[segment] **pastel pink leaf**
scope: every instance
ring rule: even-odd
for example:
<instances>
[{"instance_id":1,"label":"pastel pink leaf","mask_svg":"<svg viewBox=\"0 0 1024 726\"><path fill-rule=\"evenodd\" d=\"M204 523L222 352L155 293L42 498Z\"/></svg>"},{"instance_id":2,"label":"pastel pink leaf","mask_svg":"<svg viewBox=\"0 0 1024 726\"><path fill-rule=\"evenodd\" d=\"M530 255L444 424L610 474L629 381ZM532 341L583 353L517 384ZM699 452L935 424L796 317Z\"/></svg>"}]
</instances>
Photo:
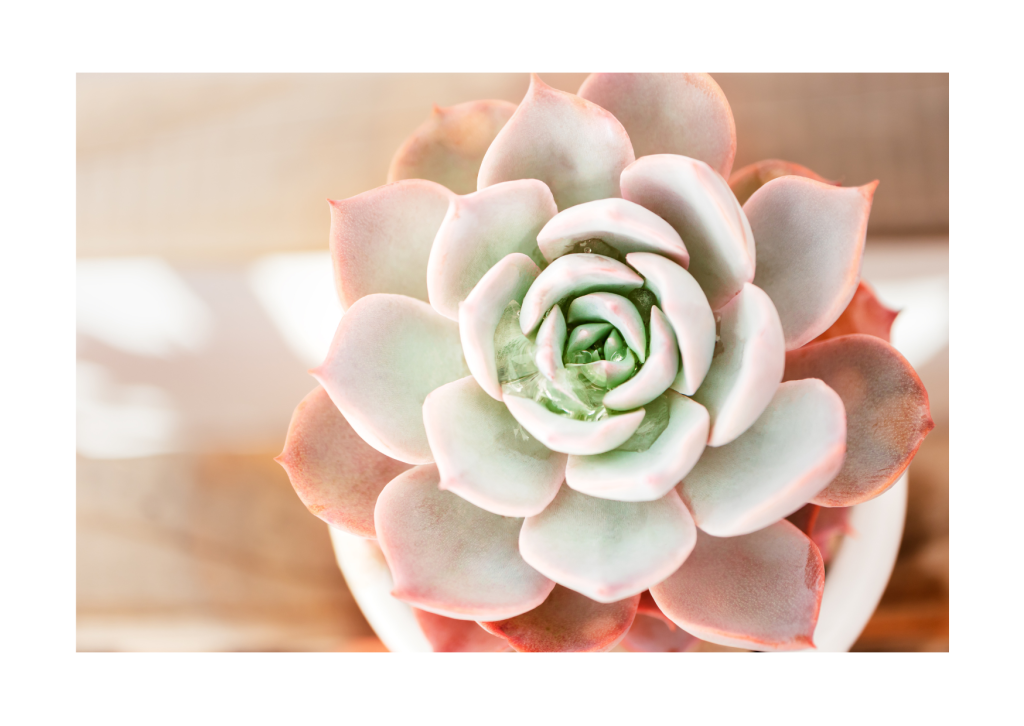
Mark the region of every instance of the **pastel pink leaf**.
<instances>
[{"instance_id":1,"label":"pastel pink leaf","mask_svg":"<svg viewBox=\"0 0 1024 726\"><path fill-rule=\"evenodd\" d=\"M422 405L427 395L436 388L469 374L463 359L458 326L438 314L426 303L402 295L374 294L358 300L342 318L324 363L311 372L359 435L377 450L393 458L412 464L433 462L422 417Z\"/></svg>"},{"instance_id":2,"label":"pastel pink leaf","mask_svg":"<svg viewBox=\"0 0 1024 726\"><path fill-rule=\"evenodd\" d=\"M555 304L539 328L536 340L536 363L539 371L549 379L554 380L557 370L564 368L562 355L567 335L566 322L559 306Z\"/></svg>"},{"instance_id":3,"label":"pastel pink leaf","mask_svg":"<svg viewBox=\"0 0 1024 726\"><path fill-rule=\"evenodd\" d=\"M485 154L478 178L478 190L501 182L519 179L540 179L550 188L560 210L593 200L619 196L619 175L634 159L633 150L628 136L619 121L608 111L575 95L556 90L546 85L534 74L527 94L507 124L499 133Z\"/></svg>"},{"instance_id":4,"label":"pastel pink leaf","mask_svg":"<svg viewBox=\"0 0 1024 726\"><path fill-rule=\"evenodd\" d=\"M689 263L689 255L683 242L673 227L655 214L641 206L620 198L608 198L580 204L560 212L547 223L536 238L540 251L549 262L569 253L578 243L593 239L600 239L624 255L631 252L651 252L663 255L685 268Z\"/></svg>"},{"instance_id":5,"label":"pastel pink leaf","mask_svg":"<svg viewBox=\"0 0 1024 726\"><path fill-rule=\"evenodd\" d=\"M468 368L481 387L495 400L502 400L503 396L498 375L494 345L494 336L505 309L511 301L522 302L527 292L540 273L540 269L528 256L518 253L513 253L503 258L488 271L459 306L459 330L463 351Z\"/></svg>"},{"instance_id":6,"label":"pastel pink leaf","mask_svg":"<svg viewBox=\"0 0 1024 726\"><path fill-rule=\"evenodd\" d=\"M435 105L428 119L416 129L397 150L392 160L388 174L388 183L405 179L427 179L443 185L457 194L467 194L475 190L481 161L493 140L515 111L515 104L499 100L479 100L442 108Z\"/></svg>"},{"instance_id":7,"label":"pastel pink leaf","mask_svg":"<svg viewBox=\"0 0 1024 726\"><path fill-rule=\"evenodd\" d=\"M693 398L707 408L711 418L710 446L721 446L734 440L751 426L771 400L782 378L785 365L784 337L780 320L772 302L762 290L748 283L734 299L720 311L720 352L716 353L706 378Z\"/></svg>"},{"instance_id":8,"label":"pastel pink leaf","mask_svg":"<svg viewBox=\"0 0 1024 726\"><path fill-rule=\"evenodd\" d=\"M812 531L809 535L821 553L824 563L828 564L837 552L845 535L856 534L849 523L851 507L819 507L818 515L815 519Z\"/></svg>"},{"instance_id":9,"label":"pastel pink leaf","mask_svg":"<svg viewBox=\"0 0 1024 726\"><path fill-rule=\"evenodd\" d=\"M841 186L840 182L833 181L821 176L807 167L795 163L777 159L767 159L746 166L732 173L728 178L730 187L733 191L739 203L744 204L757 190L770 181L783 176L793 175L807 178L834 186Z\"/></svg>"},{"instance_id":10,"label":"pastel pink leaf","mask_svg":"<svg viewBox=\"0 0 1024 726\"><path fill-rule=\"evenodd\" d=\"M877 182L854 188L841 188L799 176L783 176L766 184L753 194L743 207L757 243L757 268L754 282L770 296L779 314L785 334L787 350L797 349L827 330L839 317L853 297L858 285L869 213Z\"/></svg>"},{"instance_id":11,"label":"pastel pink leaf","mask_svg":"<svg viewBox=\"0 0 1024 726\"><path fill-rule=\"evenodd\" d=\"M459 620L413 608L414 615L422 631L435 652L500 652L508 650L508 644L504 639L491 634L473 621Z\"/></svg>"},{"instance_id":12,"label":"pastel pink leaf","mask_svg":"<svg viewBox=\"0 0 1024 726\"><path fill-rule=\"evenodd\" d=\"M888 308L879 300L870 286L862 280L859 284L852 299L838 319L824 332L812 341L812 343L853 334L870 334L889 343L892 324L899 313Z\"/></svg>"},{"instance_id":13,"label":"pastel pink leaf","mask_svg":"<svg viewBox=\"0 0 1024 726\"><path fill-rule=\"evenodd\" d=\"M813 647L812 637L817 620L824 587L824 569L821 557L814 543L788 521L782 520L764 529L744 536L719 538L698 531L696 546L681 567L667 579L651 588L652 596L664 614L686 631L703 640L722 645L765 651L789 650Z\"/></svg>"},{"instance_id":14,"label":"pastel pink leaf","mask_svg":"<svg viewBox=\"0 0 1024 726\"><path fill-rule=\"evenodd\" d=\"M330 201L331 213L330 248L337 291L343 308L347 309L364 296L376 293L402 294L427 302L427 264L433 242L454 194L440 184L420 179L412 179L376 188L346 200Z\"/></svg>"},{"instance_id":15,"label":"pastel pink leaf","mask_svg":"<svg viewBox=\"0 0 1024 726\"><path fill-rule=\"evenodd\" d=\"M843 465L846 437L846 419L843 404L838 394L818 379L781 383L766 410L747 431L727 445L708 449L679 485L678 490L692 513L697 526L707 533L720 537L731 537L751 533L795 512L828 485Z\"/></svg>"},{"instance_id":16,"label":"pastel pink leaf","mask_svg":"<svg viewBox=\"0 0 1024 726\"><path fill-rule=\"evenodd\" d=\"M422 610L460 620L499 620L513 617L541 605L555 584L530 567L519 554L518 539L523 520L493 514L477 507L457 495L439 489L440 477L436 465L421 465L413 468L392 480L380 494L375 512L375 523L378 540L394 580L392 595Z\"/></svg>"},{"instance_id":17,"label":"pastel pink leaf","mask_svg":"<svg viewBox=\"0 0 1024 726\"><path fill-rule=\"evenodd\" d=\"M676 493L671 491L661 499L648 502L622 502L590 497L563 486L553 502L540 514L526 519L520 535L520 550L524 559L538 571L558 583L599 602L610 603L639 594L675 571L689 555L696 539L696 529L689 513Z\"/></svg>"},{"instance_id":18,"label":"pastel pink leaf","mask_svg":"<svg viewBox=\"0 0 1024 726\"><path fill-rule=\"evenodd\" d=\"M847 417L847 453L842 469L831 483L811 501L826 507L846 507L872 499L890 488L907 468L924 438L934 427L930 412L928 394L913 368L892 346L875 336L860 334L845 336L807 346L787 354L785 380L819 378L835 390L844 403Z\"/></svg>"},{"instance_id":19,"label":"pastel pink leaf","mask_svg":"<svg viewBox=\"0 0 1024 726\"><path fill-rule=\"evenodd\" d=\"M338 529L367 538L375 537L373 518L374 507L379 493L391 479L408 469L410 465L385 456L364 442L348 423L323 388L318 386L300 402L293 414L282 453L276 459L286 471L299 498L313 514Z\"/></svg>"},{"instance_id":20,"label":"pastel pink leaf","mask_svg":"<svg viewBox=\"0 0 1024 726\"><path fill-rule=\"evenodd\" d=\"M627 293L644 285L643 279L627 266L611 258L601 255L583 253L563 256L555 260L541 272L523 300L520 316L521 329L525 336L532 333L550 307L570 294L580 295L596 291L608 291L618 293Z\"/></svg>"},{"instance_id":21,"label":"pastel pink leaf","mask_svg":"<svg viewBox=\"0 0 1024 726\"><path fill-rule=\"evenodd\" d=\"M704 162L682 156L659 154L640 158L624 171L620 180L623 197L650 210L666 221L679 233L690 254L689 271L701 286L713 310L718 310L739 293L744 284L754 279L755 267L754 237L743 211L725 180Z\"/></svg>"},{"instance_id":22,"label":"pastel pink leaf","mask_svg":"<svg viewBox=\"0 0 1024 726\"><path fill-rule=\"evenodd\" d=\"M631 627L622 642L623 647L632 652L689 652L695 650L702 641L670 622L666 623L662 618L638 613Z\"/></svg>"},{"instance_id":23,"label":"pastel pink leaf","mask_svg":"<svg viewBox=\"0 0 1024 726\"><path fill-rule=\"evenodd\" d=\"M469 195L453 198L431 248L426 272L429 301L438 312L453 320L458 320L458 308L479 281L491 268L508 254L521 252L537 262L544 261L537 246L537 233L557 212L551 193L542 182L531 178L499 184Z\"/></svg>"},{"instance_id":24,"label":"pastel pink leaf","mask_svg":"<svg viewBox=\"0 0 1024 726\"><path fill-rule=\"evenodd\" d=\"M683 395L693 395L701 385L710 367L714 355L716 336L716 322L706 297L700 286L688 271L659 255L647 253L632 253L627 256L627 262L645 278L644 287L653 292L673 329L681 356L681 365L671 387Z\"/></svg>"},{"instance_id":25,"label":"pastel pink leaf","mask_svg":"<svg viewBox=\"0 0 1024 726\"><path fill-rule=\"evenodd\" d=\"M723 177L729 177L736 151L736 131L732 111L721 88L709 75L701 73L597 73L588 77L578 91L579 95L610 111L623 125L628 133L637 158L654 154L673 154L696 158L706 163Z\"/></svg>"},{"instance_id":26,"label":"pastel pink leaf","mask_svg":"<svg viewBox=\"0 0 1024 726\"><path fill-rule=\"evenodd\" d=\"M455 493L475 505L492 513L512 517L525 517L541 512L555 496L564 478L567 455L551 451L523 431L504 404L487 395L473 377L469 376L438 388L428 395L423 406L423 416L429 441L440 475L440 487Z\"/></svg>"},{"instance_id":27,"label":"pastel pink leaf","mask_svg":"<svg viewBox=\"0 0 1024 726\"><path fill-rule=\"evenodd\" d=\"M554 451L578 455L599 454L614 449L627 441L639 427L645 415L645 408L597 420L577 420L551 411L543 405L533 400L513 395L505 395L504 402L513 417L521 424L524 429L546 447Z\"/></svg>"},{"instance_id":28,"label":"pastel pink leaf","mask_svg":"<svg viewBox=\"0 0 1024 726\"><path fill-rule=\"evenodd\" d=\"M627 410L647 404L666 391L676 378L679 368L679 349L675 335L664 314L655 306L651 308L649 352L646 362L634 376L605 395L603 402L608 409Z\"/></svg>"},{"instance_id":29,"label":"pastel pink leaf","mask_svg":"<svg viewBox=\"0 0 1024 726\"><path fill-rule=\"evenodd\" d=\"M622 501L653 501L665 496L693 467L704 452L709 430L709 418L706 410L699 404L673 391L668 391L669 419L667 427L647 450L640 452L615 450L591 456L569 456L565 475L567 486L589 496Z\"/></svg>"},{"instance_id":30,"label":"pastel pink leaf","mask_svg":"<svg viewBox=\"0 0 1024 726\"><path fill-rule=\"evenodd\" d=\"M531 611L504 621L479 623L486 630L504 638L517 652L601 652L609 650L619 643L629 630L637 611L638 595L612 603L599 603L570 589L556 585L543 604Z\"/></svg>"}]
</instances>

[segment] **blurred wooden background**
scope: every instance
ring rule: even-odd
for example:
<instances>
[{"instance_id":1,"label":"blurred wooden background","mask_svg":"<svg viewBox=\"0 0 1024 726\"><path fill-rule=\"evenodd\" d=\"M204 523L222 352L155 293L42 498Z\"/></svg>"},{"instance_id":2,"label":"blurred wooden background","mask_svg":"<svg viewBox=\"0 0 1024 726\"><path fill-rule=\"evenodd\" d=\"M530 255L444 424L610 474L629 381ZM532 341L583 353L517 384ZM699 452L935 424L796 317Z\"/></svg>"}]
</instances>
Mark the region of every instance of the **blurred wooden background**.
<instances>
[{"instance_id":1,"label":"blurred wooden background","mask_svg":"<svg viewBox=\"0 0 1024 726\"><path fill-rule=\"evenodd\" d=\"M325 198L345 198L383 183L393 149L425 118L433 102L444 106L482 97L520 101L529 82L526 74L354 75L84 75L78 77L78 256L84 260L152 256L168 261L216 315L219 326L204 352L148 356L117 349L79 326L79 371L104 370L117 404L142 386L158 387L181 416L183 433L161 453L119 458L83 446L96 423L79 399L77 593L79 650L375 650L381 648L352 600L336 567L325 526L305 511L273 457L279 452L292 407L313 385L305 361L291 351L245 290L229 291L249 264L266 254L326 249L329 220ZM918 244L942 248L948 238L948 75L724 75L715 75L733 106L738 133L737 167L762 158L786 158L850 185L881 179L869 227L869 251ZM897 567L880 607L855 650L948 650L948 351L942 351L918 370L929 391L936 425L911 467L909 516ZM584 74L541 74L549 84L575 92ZM253 353L251 340L269 341Z\"/></svg>"}]
</instances>

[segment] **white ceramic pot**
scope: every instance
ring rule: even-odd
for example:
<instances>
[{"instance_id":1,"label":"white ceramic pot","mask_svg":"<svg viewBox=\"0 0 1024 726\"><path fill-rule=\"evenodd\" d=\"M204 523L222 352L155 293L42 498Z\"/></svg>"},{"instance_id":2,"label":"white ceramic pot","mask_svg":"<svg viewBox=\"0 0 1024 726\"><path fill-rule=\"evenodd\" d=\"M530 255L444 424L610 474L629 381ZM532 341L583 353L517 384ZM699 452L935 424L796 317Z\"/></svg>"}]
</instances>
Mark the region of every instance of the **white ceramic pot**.
<instances>
[{"instance_id":1,"label":"white ceramic pot","mask_svg":"<svg viewBox=\"0 0 1024 726\"><path fill-rule=\"evenodd\" d=\"M829 566L819 618L814 637L817 652L847 651L857 639L874 611L890 577L902 537L907 501L907 477L905 473L890 490L875 499L856 506L851 510L850 523L853 532L845 537L837 554ZM420 629L410 606L390 595L393 585L390 572L379 548L374 542L330 528L331 537L339 566L355 599L371 626L391 652L431 652L431 647Z\"/></svg>"}]
</instances>

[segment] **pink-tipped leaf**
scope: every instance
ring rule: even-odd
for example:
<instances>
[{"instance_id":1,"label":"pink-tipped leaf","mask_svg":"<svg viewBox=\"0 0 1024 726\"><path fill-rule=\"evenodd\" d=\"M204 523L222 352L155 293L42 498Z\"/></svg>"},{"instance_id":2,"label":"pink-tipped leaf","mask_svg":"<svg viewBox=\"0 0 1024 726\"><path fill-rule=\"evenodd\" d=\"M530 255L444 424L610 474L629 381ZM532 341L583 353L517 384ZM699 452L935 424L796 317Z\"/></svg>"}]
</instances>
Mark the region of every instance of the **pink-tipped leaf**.
<instances>
[{"instance_id":1,"label":"pink-tipped leaf","mask_svg":"<svg viewBox=\"0 0 1024 726\"><path fill-rule=\"evenodd\" d=\"M392 595L420 609L460 620L498 620L513 617L541 605L555 584L529 566L519 554L518 539L523 520L493 514L477 507L457 495L439 489L440 477L436 465L421 465L413 468L392 480L380 494L375 511L375 524L378 540L394 580Z\"/></svg>"},{"instance_id":2,"label":"pink-tipped leaf","mask_svg":"<svg viewBox=\"0 0 1024 726\"><path fill-rule=\"evenodd\" d=\"M388 457L365 443L349 424L322 387L318 386L300 402L293 414L282 453L276 459L286 471L299 498L313 514L338 529L367 538L375 537L373 518L374 507L379 493L391 479L410 468L409 464Z\"/></svg>"},{"instance_id":3,"label":"pink-tipped leaf","mask_svg":"<svg viewBox=\"0 0 1024 726\"><path fill-rule=\"evenodd\" d=\"M551 88L533 74L528 92L509 121L499 133L485 154L478 178L478 190L501 182L519 179L540 179L550 188L560 210L593 200L619 196L619 175L634 159L633 150L628 136L619 121L608 111L577 96Z\"/></svg>"}]
</instances>

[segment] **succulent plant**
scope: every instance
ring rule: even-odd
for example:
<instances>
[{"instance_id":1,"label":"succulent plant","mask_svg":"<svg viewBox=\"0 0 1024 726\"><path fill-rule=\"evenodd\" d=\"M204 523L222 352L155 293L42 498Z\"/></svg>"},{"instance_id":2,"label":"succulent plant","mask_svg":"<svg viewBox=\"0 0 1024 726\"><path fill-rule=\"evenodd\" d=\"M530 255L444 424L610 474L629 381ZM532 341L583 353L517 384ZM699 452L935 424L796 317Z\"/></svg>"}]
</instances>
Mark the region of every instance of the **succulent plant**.
<instances>
[{"instance_id":1,"label":"succulent plant","mask_svg":"<svg viewBox=\"0 0 1024 726\"><path fill-rule=\"evenodd\" d=\"M908 362L887 341L893 316L859 279L867 222L876 183L845 189L797 165L769 159L731 174L736 131L728 102L710 76L683 74L594 74L575 95L549 88L535 75L521 105L485 100L435 111L395 154L387 185L331 205L331 255L344 314L325 362L312 372L320 385L296 408L281 461L308 509L334 527L377 541L395 580L394 596L416 607L421 628L437 650L608 650L620 642L632 650L689 650L700 640L762 651L811 647L824 584L824 562L848 507L881 494L899 478L932 425L926 392Z\"/></svg>"}]
</instances>

